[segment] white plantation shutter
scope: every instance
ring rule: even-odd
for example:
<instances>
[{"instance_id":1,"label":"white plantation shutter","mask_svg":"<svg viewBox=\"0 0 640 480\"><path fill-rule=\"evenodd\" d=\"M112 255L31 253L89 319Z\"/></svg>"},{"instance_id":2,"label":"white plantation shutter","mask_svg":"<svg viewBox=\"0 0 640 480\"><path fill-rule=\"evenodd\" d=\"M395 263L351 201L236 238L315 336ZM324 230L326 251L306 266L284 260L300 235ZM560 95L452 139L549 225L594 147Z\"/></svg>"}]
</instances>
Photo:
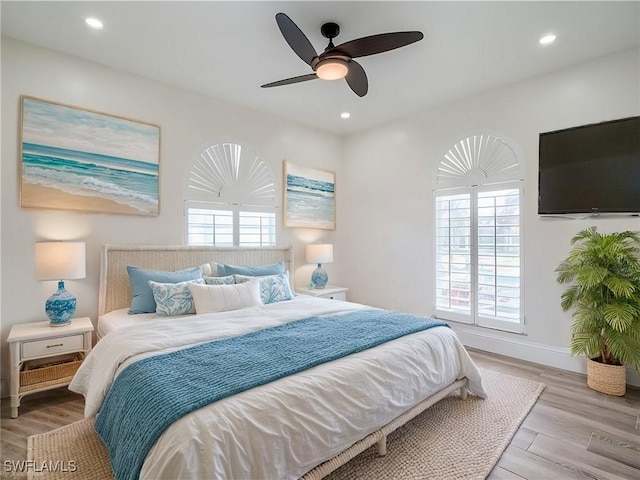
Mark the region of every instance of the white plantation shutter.
<instances>
[{"instance_id":1,"label":"white plantation shutter","mask_svg":"<svg viewBox=\"0 0 640 480\"><path fill-rule=\"evenodd\" d=\"M521 189L517 183L509 188L498 189L485 187L478 190L477 197L477 318L477 324L511 330L519 330L522 315L520 306L521 292L521 260L520 211Z\"/></svg>"},{"instance_id":2,"label":"white plantation shutter","mask_svg":"<svg viewBox=\"0 0 640 480\"><path fill-rule=\"evenodd\" d=\"M472 285L471 215L471 191L456 193L437 193L435 199L436 213L436 308L441 315L449 319L466 322L472 322L471 299Z\"/></svg>"},{"instance_id":3,"label":"white plantation shutter","mask_svg":"<svg viewBox=\"0 0 640 480\"><path fill-rule=\"evenodd\" d=\"M257 212L239 211L239 246L253 247L266 246L275 246L276 242L276 220L275 213L271 212Z\"/></svg>"},{"instance_id":4,"label":"white plantation shutter","mask_svg":"<svg viewBox=\"0 0 640 480\"><path fill-rule=\"evenodd\" d=\"M198 206L193 206L187 205L187 244L193 245L233 246L233 212L230 210L220 210L206 207L202 205Z\"/></svg>"}]
</instances>

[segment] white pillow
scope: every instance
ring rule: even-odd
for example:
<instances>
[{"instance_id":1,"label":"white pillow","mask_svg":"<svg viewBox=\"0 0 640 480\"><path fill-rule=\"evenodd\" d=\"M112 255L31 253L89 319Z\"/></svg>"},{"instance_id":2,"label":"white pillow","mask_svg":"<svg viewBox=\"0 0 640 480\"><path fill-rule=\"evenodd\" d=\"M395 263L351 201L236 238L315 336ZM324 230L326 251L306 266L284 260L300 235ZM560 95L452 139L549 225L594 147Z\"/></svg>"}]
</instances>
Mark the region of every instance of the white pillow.
<instances>
[{"instance_id":1,"label":"white pillow","mask_svg":"<svg viewBox=\"0 0 640 480\"><path fill-rule=\"evenodd\" d=\"M160 283L149 280L148 283L152 291L154 300L156 304L156 316L160 317L173 316L188 314L193 314L196 312L192 296L188 287L190 283L204 284L203 278L194 280L176 283Z\"/></svg>"},{"instance_id":2,"label":"white pillow","mask_svg":"<svg viewBox=\"0 0 640 480\"><path fill-rule=\"evenodd\" d=\"M191 283L188 285L194 300L196 312L199 314L234 310L261 305L259 281L255 280L241 284L229 285L202 285Z\"/></svg>"}]
</instances>

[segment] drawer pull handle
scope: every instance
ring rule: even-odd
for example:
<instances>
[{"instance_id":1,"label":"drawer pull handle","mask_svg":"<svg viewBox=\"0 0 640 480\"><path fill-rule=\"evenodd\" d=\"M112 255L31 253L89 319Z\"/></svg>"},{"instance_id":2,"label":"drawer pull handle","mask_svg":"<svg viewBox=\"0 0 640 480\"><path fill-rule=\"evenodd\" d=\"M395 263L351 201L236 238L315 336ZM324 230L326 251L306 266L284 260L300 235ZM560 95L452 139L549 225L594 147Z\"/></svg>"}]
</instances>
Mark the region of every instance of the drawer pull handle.
<instances>
[{"instance_id":1,"label":"drawer pull handle","mask_svg":"<svg viewBox=\"0 0 640 480\"><path fill-rule=\"evenodd\" d=\"M56 344L54 345L49 345L45 348L49 348L60 347L64 345L65 344Z\"/></svg>"}]
</instances>

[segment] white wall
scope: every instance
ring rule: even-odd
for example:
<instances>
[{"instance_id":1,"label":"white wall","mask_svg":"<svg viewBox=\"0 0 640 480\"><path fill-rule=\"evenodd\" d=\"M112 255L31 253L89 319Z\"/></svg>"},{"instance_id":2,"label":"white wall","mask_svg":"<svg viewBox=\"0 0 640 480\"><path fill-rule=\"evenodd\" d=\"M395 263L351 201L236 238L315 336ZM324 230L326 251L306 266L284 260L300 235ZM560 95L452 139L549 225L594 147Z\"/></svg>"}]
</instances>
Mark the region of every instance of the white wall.
<instances>
[{"instance_id":1,"label":"white wall","mask_svg":"<svg viewBox=\"0 0 640 480\"><path fill-rule=\"evenodd\" d=\"M348 138L345 143L345 168L342 181L349 185L345 223L346 231L339 232L347 241L349 268L346 275L351 300L426 315L434 312L434 285L432 193L437 166L443 155L454 143L479 130L489 131L506 140L518 152L524 186L524 308L527 336L509 334L471 327L455 327L466 344L539 362L581 371L583 362L568 358L570 314L561 312L560 304L561 288L555 282L554 269L568 252L570 238L581 229L595 225L603 232L632 229L640 231L640 218L634 217L576 220L540 218L537 213L538 133L542 132L640 114L640 85L639 52L634 50L450 103Z\"/></svg>"},{"instance_id":2,"label":"white wall","mask_svg":"<svg viewBox=\"0 0 640 480\"><path fill-rule=\"evenodd\" d=\"M9 376L6 338L12 324L45 320L44 301L56 290L55 282L37 282L34 277L34 245L36 241L54 239L71 239L87 241L87 279L67 281L65 286L78 297L77 316L88 316L96 320L100 246L106 243L181 244L183 239L183 200L191 163L205 148L222 140L235 141L249 146L270 164L277 185L281 185L283 160L335 171L340 177L342 140L334 135L318 132L266 114L110 69L72 57L32 46L2 37L2 127L1 192L2 196L1 269L2 290L0 303L3 395ZM160 194L160 216L154 217L24 210L19 207L19 170L19 96L23 94L158 124L161 128ZM279 244L296 246L297 284L306 284L313 268L304 264L304 244L318 240L334 242L335 232L303 229L283 229L281 214ZM336 248L336 262L326 267L332 279L338 279L340 250ZM344 208L339 197L337 210Z\"/></svg>"}]
</instances>

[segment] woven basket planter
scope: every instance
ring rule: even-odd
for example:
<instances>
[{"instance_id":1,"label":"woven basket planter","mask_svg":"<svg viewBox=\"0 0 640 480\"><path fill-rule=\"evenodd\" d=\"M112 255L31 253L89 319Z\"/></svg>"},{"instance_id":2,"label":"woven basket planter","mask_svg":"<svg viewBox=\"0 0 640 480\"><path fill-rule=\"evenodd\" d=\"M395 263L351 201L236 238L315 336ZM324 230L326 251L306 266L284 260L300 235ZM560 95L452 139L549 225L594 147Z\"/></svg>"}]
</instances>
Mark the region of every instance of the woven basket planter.
<instances>
[{"instance_id":1,"label":"woven basket planter","mask_svg":"<svg viewBox=\"0 0 640 480\"><path fill-rule=\"evenodd\" d=\"M587 385L594 390L610 395L619 396L624 396L626 392L626 367L623 365L619 366L600 363L588 358L587 359Z\"/></svg>"}]
</instances>

